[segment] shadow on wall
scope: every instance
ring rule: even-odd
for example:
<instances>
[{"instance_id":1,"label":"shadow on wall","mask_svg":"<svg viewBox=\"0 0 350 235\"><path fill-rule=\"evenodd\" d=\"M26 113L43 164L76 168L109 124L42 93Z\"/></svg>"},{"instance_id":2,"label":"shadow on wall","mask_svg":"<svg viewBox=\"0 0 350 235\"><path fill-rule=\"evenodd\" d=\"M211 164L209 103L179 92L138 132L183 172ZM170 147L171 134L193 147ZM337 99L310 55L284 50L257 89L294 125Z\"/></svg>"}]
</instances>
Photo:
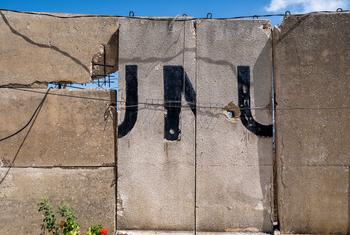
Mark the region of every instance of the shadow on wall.
<instances>
[{"instance_id":1,"label":"shadow on wall","mask_svg":"<svg viewBox=\"0 0 350 235\"><path fill-rule=\"evenodd\" d=\"M272 45L271 40L269 40L261 52L255 63L252 73L253 74L251 83L255 89L251 91L252 100L255 100L251 107L260 107L263 109L256 109L252 111L254 119L264 125L270 125L272 122L272 58ZM274 214L274 207L278 205L274 205L273 180L274 168L273 137L258 137L258 147L257 145L258 152L260 184L263 195L263 211L262 215L263 219L263 232L272 232L273 230Z\"/></svg>"}]
</instances>

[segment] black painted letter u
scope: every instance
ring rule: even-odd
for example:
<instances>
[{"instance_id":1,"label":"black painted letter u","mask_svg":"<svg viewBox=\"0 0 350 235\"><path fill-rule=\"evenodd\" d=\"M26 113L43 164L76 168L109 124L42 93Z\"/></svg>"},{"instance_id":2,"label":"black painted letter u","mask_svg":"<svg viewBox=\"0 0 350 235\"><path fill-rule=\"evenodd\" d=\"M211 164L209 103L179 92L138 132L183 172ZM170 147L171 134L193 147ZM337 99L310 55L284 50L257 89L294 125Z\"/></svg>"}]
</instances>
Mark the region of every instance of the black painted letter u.
<instances>
[{"instance_id":1,"label":"black painted letter u","mask_svg":"<svg viewBox=\"0 0 350 235\"><path fill-rule=\"evenodd\" d=\"M250 131L259 136L272 137L272 125L265 125L261 124L254 120L251 112L250 99L250 66L237 66L238 88L238 103L241 113L240 117L241 121L246 128Z\"/></svg>"},{"instance_id":2,"label":"black painted letter u","mask_svg":"<svg viewBox=\"0 0 350 235\"><path fill-rule=\"evenodd\" d=\"M138 110L138 83L137 74L138 72L137 65L126 65L125 68L125 75L126 89L125 114L123 122L118 126L118 138L122 138L130 132L134 126L137 120Z\"/></svg>"}]
</instances>

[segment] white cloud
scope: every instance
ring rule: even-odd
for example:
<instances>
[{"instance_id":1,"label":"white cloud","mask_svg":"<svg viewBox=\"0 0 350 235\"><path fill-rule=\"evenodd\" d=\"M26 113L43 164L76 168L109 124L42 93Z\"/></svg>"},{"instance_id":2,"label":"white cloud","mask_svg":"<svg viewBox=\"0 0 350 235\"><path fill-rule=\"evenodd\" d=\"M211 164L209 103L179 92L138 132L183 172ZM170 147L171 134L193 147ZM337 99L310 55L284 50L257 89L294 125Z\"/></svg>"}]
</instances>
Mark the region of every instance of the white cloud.
<instances>
[{"instance_id":1,"label":"white cloud","mask_svg":"<svg viewBox=\"0 0 350 235\"><path fill-rule=\"evenodd\" d=\"M346 9L350 8L350 0L271 0L271 1L269 5L265 7L265 10L269 12L276 12L288 10L292 11L292 13L301 13L317 11L334 11L339 8Z\"/></svg>"}]
</instances>

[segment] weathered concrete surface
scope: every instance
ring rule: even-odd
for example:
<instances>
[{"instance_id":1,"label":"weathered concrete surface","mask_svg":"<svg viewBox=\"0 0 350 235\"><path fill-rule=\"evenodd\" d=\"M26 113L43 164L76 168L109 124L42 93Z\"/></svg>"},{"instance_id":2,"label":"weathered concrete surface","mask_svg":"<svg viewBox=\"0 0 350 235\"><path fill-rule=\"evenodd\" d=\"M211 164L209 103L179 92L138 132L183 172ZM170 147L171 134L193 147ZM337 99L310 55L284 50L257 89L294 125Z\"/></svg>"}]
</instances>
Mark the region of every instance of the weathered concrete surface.
<instances>
[{"instance_id":1,"label":"weathered concrete surface","mask_svg":"<svg viewBox=\"0 0 350 235\"><path fill-rule=\"evenodd\" d=\"M279 191L281 193L279 203L281 209L280 214L282 230L291 233L333 234L337 233L342 234L348 234L348 228L349 216L348 212L349 198L349 168L346 166L299 166L297 167L287 166L281 171L280 175L283 181Z\"/></svg>"},{"instance_id":2,"label":"weathered concrete surface","mask_svg":"<svg viewBox=\"0 0 350 235\"><path fill-rule=\"evenodd\" d=\"M31 234L35 235L40 233L41 215L36 211L38 210L37 203L45 196L49 197L55 206L63 201L67 202L75 209L78 220L81 225L81 231L85 232L88 226L92 224L103 224L110 231L115 231L115 207L113 206L115 201L114 192L114 168L79 169L62 169L58 168L44 169L25 168L27 169L12 168L4 181L1 185L0 190L0 234L4 235L23 234ZM2 179L8 168L0 168L0 176Z\"/></svg>"},{"instance_id":3,"label":"weathered concrete surface","mask_svg":"<svg viewBox=\"0 0 350 235\"><path fill-rule=\"evenodd\" d=\"M107 67L106 70L108 72L117 70L117 45L118 43L117 32L119 26L117 17L80 17L69 15L58 15L54 16L25 14L26 13L16 13L8 11L0 11L0 20L0 85L13 84L30 84L36 82L69 81L77 83L86 83L91 80L92 60L96 63L103 64L103 45L106 45L106 63L114 67ZM94 66L93 75L103 74L103 67L99 66Z\"/></svg>"},{"instance_id":4,"label":"weathered concrete surface","mask_svg":"<svg viewBox=\"0 0 350 235\"><path fill-rule=\"evenodd\" d=\"M0 165L5 166L10 166L15 157L14 166L90 166L113 165L114 161L114 150L113 121L109 118L107 122L104 121L104 113L110 102L110 93L105 91L89 90L70 91L61 89L63 90L51 90L47 98L44 102L43 106L22 146L20 146L27 133L30 128L30 125L20 133L9 139L0 142ZM42 89L3 89L0 89L0 98L1 102L0 109L1 116L0 121L0 139L15 132L25 125L30 119L35 110L42 100L46 91ZM77 98L78 97L87 97L101 99L96 100Z\"/></svg>"},{"instance_id":5,"label":"weathered concrete surface","mask_svg":"<svg viewBox=\"0 0 350 235\"><path fill-rule=\"evenodd\" d=\"M186 73L195 88L195 67L194 62L195 43L193 22L124 19L121 23L119 39L120 43L120 86L119 101L126 101L125 65L138 65L138 98L139 104L136 124L126 135L118 139L118 207L117 224L119 230L130 229L153 230L181 230L192 231L194 227L194 186L195 128L195 117L188 108L183 108L180 117L181 141L165 141L164 136L164 120L166 112L163 106L164 98L163 65L185 65ZM119 119L119 125L125 121L125 110L122 103ZM119 128L119 134L125 131L125 128ZM184 98L181 104L186 105ZM147 106L141 103L150 103Z\"/></svg>"},{"instance_id":6,"label":"weathered concrete surface","mask_svg":"<svg viewBox=\"0 0 350 235\"><path fill-rule=\"evenodd\" d=\"M235 112L236 118L230 118L222 108L233 102L236 107L238 106L237 66L250 66L250 79L251 107L259 107L263 109L252 109L253 117L256 121L266 125L271 124L271 70L272 66L271 57L271 30L269 21L259 20L249 20L245 21L231 20L224 21L214 20L205 20L197 22L198 77L197 86L198 103L197 132L197 231L272 231L271 215L272 211L272 178L273 174L272 163L272 137L260 137L246 129L239 118L239 113Z\"/></svg>"},{"instance_id":7,"label":"weathered concrete surface","mask_svg":"<svg viewBox=\"0 0 350 235\"><path fill-rule=\"evenodd\" d=\"M350 14L344 13L336 14L315 14L298 17L292 16L287 18L280 29L275 31L275 66L277 109L277 144L279 212L282 233L329 233L350 234L349 168L350 158L350 79Z\"/></svg>"}]
</instances>

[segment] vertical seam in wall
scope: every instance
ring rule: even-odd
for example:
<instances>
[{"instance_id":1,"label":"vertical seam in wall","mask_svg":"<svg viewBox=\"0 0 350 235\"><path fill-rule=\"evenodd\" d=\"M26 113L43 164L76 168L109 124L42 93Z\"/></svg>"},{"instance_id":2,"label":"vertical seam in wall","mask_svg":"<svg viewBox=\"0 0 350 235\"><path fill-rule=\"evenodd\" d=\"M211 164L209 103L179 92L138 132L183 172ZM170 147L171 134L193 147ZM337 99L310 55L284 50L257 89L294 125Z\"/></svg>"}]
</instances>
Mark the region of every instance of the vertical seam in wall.
<instances>
[{"instance_id":1,"label":"vertical seam in wall","mask_svg":"<svg viewBox=\"0 0 350 235\"><path fill-rule=\"evenodd\" d=\"M194 30L195 36L195 61L196 65L195 72L195 86L196 98L195 102L196 108L195 123L195 143L194 168L194 235L198 234L197 233L197 114L198 116L197 107L198 93L197 88L198 72L199 68L198 59L198 47L197 28L197 23L196 19L193 23Z\"/></svg>"},{"instance_id":2,"label":"vertical seam in wall","mask_svg":"<svg viewBox=\"0 0 350 235\"><path fill-rule=\"evenodd\" d=\"M276 110L275 77L275 55L274 32L273 28L271 28L272 48L272 79L271 83L272 91L272 113L273 139L273 180L272 178L273 184L273 229L278 231L280 226L279 222L278 203L278 193L277 172L277 161L276 140Z\"/></svg>"},{"instance_id":3,"label":"vertical seam in wall","mask_svg":"<svg viewBox=\"0 0 350 235\"><path fill-rule=\"evenodd\" d=\"M117 151L118 153L117 147L118 133L117 135L118 127L118 122L117 115L118 117L117 108L117 91L113 90L110 91L111 101L112 105L114 105L113 116L113 126L114 152L114 174L115 200L115 227L116 233L117 235L118 227L117 219L118 215L118 167L118 162Z\"/></svg>"}]
</instances>

